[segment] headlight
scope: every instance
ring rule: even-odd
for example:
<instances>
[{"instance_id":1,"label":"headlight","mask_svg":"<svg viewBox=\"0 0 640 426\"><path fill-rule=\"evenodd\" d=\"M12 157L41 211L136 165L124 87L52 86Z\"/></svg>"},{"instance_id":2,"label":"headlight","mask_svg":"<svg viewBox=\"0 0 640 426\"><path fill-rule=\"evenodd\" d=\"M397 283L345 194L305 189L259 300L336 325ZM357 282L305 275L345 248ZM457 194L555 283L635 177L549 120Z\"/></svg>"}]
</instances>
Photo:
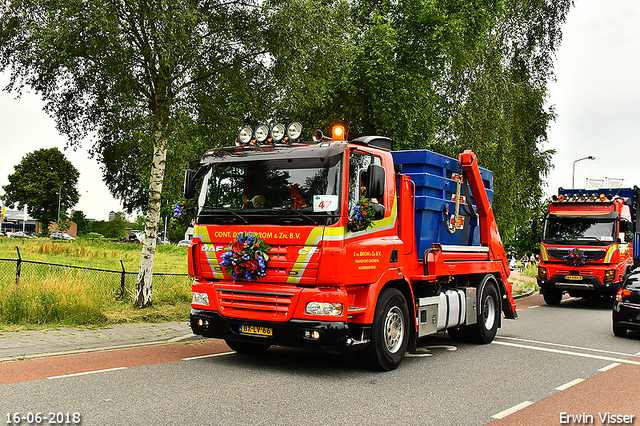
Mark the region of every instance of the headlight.
<instances>
[{"instance_id":1,"label":"headlight","mask_svg":"<svg viewBox=\"0 0 640 426\"><path fill-rule=\"evenodd\" d=\"M289 125L287 131L287 136L292 140L297 140L300 138L302 130L302 125L298 122L294 122L290 124Z\"/></svg>"},{"instance_id":2,"label":"headlight","mask_svg":"<svg viewBox=\"0 0 640 426\"><path fill-rule=\"evenodd\" d=\"M274 142L275 143L277 143L281 141L285 135L285 130L286 132L285 126L282 124L275 124L271 130L271 135Z\"/></svg>"},{"instance_id":3,"label":"headlight","mask_svg":"<svg viewBox=\"0 0 640 426\"><path fill-rule=\"evenodd\" d=\"M312 315L338 316L342 315L343 309L343 305L340 303L330 303L312 302L308 302L305 308L305 313Z\"/></svg>"},{"instance_id":4,"label":"headlight","mask_svg":"<svg viewBox=\"0 0 640 426\"><path fill-rule=\"evenodd\" d=\"M193 292L192 297L192 304L206 305L207 306L209 305L209 301L208 294L206 293Z\"/></svg>"},{"instance_id":5,"label":"headlight","mask_svg":"<svg viewBox=\"0 0 640 426\"><path fill-rule=\"evenodd\" d=\"M545 280L547 280L547 272L545 267L538 266L538 278Z\"/></svg>"},{"instance_id":6,"label":"headlight","mask_svg":"<svg viewBox=\"0 0 640 426\"><path fill-rule=\"evenodd\" d=\"M241 129L238 136L238 140L241 144L245 145L249 143L251 141L252 133L252 129L248 126L246 126L242 128Z\"/></svg>"},{"instance_id":7,"label":"headlight","mask_svg":"<svg viewBox=\"0 0 640 426\"><path fill-rule=\"evenodd\" d=\"M265 142L269 135L269 130L267 126L263 124L264 125L260 125L256 128L255 135L256 141L261 144Z\"/></svg>"},{"instance_id":8,"label":"headlight","mask_svg":"<svg viewBox=\"0 0 640 426\"><path fill-rule=\"evenodd\" d=\"M616 271L615 269L611 269L609 270L605 270L604 277L604 282L610 282L614 281L616 275Z\"/></svg>"}]
</instances>

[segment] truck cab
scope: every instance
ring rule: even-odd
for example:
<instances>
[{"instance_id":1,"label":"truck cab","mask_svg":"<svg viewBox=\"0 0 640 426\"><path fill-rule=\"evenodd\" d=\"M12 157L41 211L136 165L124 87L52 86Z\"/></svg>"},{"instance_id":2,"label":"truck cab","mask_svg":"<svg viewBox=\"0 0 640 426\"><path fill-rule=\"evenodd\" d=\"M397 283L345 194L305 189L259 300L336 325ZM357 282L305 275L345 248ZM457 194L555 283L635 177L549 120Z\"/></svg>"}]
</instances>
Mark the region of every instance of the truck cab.
<instances>
[{"instance_id":1,"label":"truck cab","mask_svg":"<svg viewBox=\"0 0 640 426\"><path fill-rule=\"evenodd\" d=\"M554 196L548 206L546 215L544 220L537 281L546 303L552 305L560 304L565 291L574 297L612 297L633 269L633 241L635 230L635 211L634 200L637 200L637 189L604 189L592 191L578 190L564 190L560 188L558 196Z\"/></svg>"}]
</instances>

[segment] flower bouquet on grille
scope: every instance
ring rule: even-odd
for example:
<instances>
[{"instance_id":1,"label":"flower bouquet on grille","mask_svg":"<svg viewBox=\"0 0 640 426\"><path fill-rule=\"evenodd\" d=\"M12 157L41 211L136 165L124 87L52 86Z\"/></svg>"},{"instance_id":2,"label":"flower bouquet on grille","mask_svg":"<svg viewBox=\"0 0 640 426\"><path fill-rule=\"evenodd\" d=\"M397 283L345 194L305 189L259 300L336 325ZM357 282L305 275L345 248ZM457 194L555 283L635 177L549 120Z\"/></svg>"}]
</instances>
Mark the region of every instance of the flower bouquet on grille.
<instances>
[{"instance_id":1,"label":"flower bouquet on grille","mask_svg":"<svg viewBox=\"0 0 640 426\"><path fill-rule=\"evenodd\" d=\"M574 248L569 250L567 255L563 256L564 263L571 265L575 267L580 266L585 264L586 259L586 255L583 251L578 248Z\"/></svg>"},{"instance_id":2,"label":"flower bouquet on grille","mask_svg":"<svg viewBox=\"0 0 640 426\"><path fill-rule=\"evenodd\" d=\"M259 234L255 234L250 231L239 233L225 250L221 257L222 259L220 265L226 268L226 274L232 277L234 282L240 277L249 281L256 280L266 275L266 269L269 258L267 253L272 247L266 244L264 240L259 238Z\"/></svg>"}]
</instances>

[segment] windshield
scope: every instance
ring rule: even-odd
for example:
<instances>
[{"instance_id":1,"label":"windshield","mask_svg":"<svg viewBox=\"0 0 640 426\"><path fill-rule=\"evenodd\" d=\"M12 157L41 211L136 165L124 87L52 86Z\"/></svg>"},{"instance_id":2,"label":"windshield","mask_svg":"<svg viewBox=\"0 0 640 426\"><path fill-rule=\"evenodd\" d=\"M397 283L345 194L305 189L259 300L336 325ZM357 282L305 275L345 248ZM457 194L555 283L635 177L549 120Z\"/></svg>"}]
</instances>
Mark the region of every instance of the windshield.
<instances>
[{"instance_id":1,"label":"windshield","mask_svg":"<svg viewBox=\"0 0 640 426\"><path fill-rule=\"evenodd\" d=\"M271 224L328 225L336 222L340 215L339 204L341 164L342 155L335 155L328 158L317 157L313 158L274 159L228 163L214 163L204 178L199 200L198 223Z\"/></svg>"},{"instance_id":2,"label":"windshield","mask_svg":"<svg viewBox=\"0 0 640 426\"><path fill-rule=\"evenodd\" d=\"M563 243L568 242L575 243L579 242L588 245L607 245L612 243L615 239L615 220L605 220L594 218L589 218L563 217L552 215L547 218L543 233L543 241L554 243Z\"/></svg>"}]
</instances>

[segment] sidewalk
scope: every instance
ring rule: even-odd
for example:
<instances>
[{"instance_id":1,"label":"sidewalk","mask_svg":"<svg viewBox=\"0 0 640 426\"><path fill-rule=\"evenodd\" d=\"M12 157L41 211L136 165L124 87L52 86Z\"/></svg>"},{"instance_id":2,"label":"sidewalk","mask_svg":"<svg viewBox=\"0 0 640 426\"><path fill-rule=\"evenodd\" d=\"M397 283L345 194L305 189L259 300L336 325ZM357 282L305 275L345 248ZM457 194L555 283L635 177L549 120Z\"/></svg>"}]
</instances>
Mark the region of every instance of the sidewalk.
<instances>
[{"instance_id":1,"label":"sidewalk","mask_svg":"<svg viewBox=\"0 0 640 426\"><path fill-rule=\"evenodd\" d=\"M198 338L191 331L186 322L172 322L168 323L148 323L120 324L102 328L93 329L69 327L43 330L32 330L12 332L0 332L0 362L28 358L33 358L74 353L90 352L102 350L151 345L155 344L188 340Z\"/></svg>"}]
</instances>

